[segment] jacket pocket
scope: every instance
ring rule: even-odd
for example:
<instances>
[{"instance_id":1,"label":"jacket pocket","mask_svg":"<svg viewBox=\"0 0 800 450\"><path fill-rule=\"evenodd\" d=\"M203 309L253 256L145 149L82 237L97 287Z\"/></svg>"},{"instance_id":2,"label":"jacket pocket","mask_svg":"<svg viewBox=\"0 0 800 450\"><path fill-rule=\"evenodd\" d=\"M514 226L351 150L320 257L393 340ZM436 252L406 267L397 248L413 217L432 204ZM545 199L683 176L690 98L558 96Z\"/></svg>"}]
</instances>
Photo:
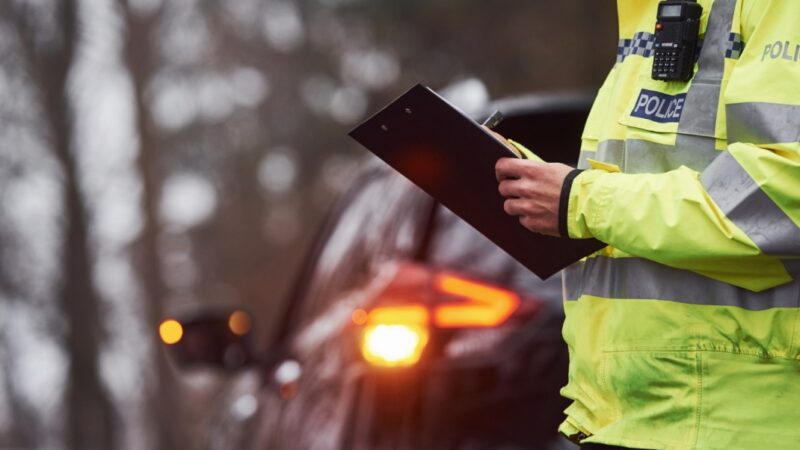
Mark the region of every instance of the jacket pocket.
<instances>
[{"instance_id":1,"label":"jacket pocket","mask_svg":"<svg viewBox=\"0 0 800 450\"><path fill-rule=\"evenodd\" d=\"M609 436L638 441L637 445L643 448L654 448L667 444L671 447L689 448L696 438L697 419L700 409L702 386L702 360L700 351L605 351L603 357L603 370L602 379L603 389L610 393L616 401L615 410L619 419L604 432Z\"/></svg>"},{"instance_id":2,"label":"jacket pocket","mask_svg":"<svg viewBox=\"0 0 800 450\"><path fill-rule=\"evenodd\" d=\"M659 133L672 133L726 140L724 109L720 107L723 80L697 79L688 83L678 82L666 82L654 80L643 74L638 77L637 92L630 98L624 113L618 121L622 125Z\"/></svg>"}]
</instances>

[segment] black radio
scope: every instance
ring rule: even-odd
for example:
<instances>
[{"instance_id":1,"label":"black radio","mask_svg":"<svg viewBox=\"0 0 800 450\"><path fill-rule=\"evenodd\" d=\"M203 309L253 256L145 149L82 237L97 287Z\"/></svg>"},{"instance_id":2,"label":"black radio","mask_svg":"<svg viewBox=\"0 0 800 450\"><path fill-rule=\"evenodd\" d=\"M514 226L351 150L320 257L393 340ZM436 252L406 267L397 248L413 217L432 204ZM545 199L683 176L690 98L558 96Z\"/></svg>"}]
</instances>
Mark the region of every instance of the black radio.
<instances>
[{"instance_id":1,"label":"black radio","mask_svg":"<svg viewBox=\"0 0 800 450\"><path fill-rule=\"evenodd\" d=\"M691 79L694 73L694 66L698 43L699 25L703 7L694 1L680 0L667 0L659 3L655 32L654 53L652 76L653 80L668 81L687 81Z\"/></svg>"}]
</instances>

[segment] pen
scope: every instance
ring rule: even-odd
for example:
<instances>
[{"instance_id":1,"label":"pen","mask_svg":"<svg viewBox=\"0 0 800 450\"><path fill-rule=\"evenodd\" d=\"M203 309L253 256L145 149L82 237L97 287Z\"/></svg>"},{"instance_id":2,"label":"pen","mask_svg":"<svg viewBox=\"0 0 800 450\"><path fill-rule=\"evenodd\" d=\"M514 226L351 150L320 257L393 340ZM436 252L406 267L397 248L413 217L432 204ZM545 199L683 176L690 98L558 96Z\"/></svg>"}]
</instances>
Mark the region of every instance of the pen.
<instances>
[{"instance_id":1,"label":"pen","mask_svg":"<svg viewBox=\"0 0 800 450\"><path fill-rule=\"evenodd\" d=\"M504 118L502 114L499 110L495 110L481 125L491 130L499 124ZM513 152L518 158L524 159L528 159L527 154L522 152L512 141L506 139L498 135L497 137L503 141L507 147L509 151Z\"/></svg>"},{"instance_id":2,"label":"pen","mask_svg":"<svg viewBox=\"0 0 800 450\"><path fill-rule=\"evenodd\" d=\"M486 118L482 124L482 125L491 130L499 124L504 118L502 114L499 110L496 110Z\"/></svg>"}]
</instances>

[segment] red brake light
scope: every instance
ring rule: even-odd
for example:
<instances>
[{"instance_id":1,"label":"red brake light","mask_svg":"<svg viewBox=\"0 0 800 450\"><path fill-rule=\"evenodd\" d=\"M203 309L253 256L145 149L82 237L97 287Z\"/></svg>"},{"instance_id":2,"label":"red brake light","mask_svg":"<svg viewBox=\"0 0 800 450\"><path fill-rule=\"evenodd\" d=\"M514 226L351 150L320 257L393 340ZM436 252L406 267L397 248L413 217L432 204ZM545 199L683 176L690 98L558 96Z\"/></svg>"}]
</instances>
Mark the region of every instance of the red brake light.
<instances>
[{"instance_id":1,"label":"red brake light","mask_svg":"<svg viewBox=\"0 0 800 450\"><path fill-rule=\"evenodd\" d=\"M462 298L467 301L460 303L442 304L434 309L433 320L436 325L443 328L470 327L493 327L501 324L508 319L519 306L520 302L519 296L511 291L470 280L447 274L437 276L435 285L437 290L442 293Z\"/></svg>"},{"instance_id":2,"label":"red brake light","mask_svg":"<svg viewBox=\"0 0 800 450\"><path fill-rule=\"evenodd\" d=\"M365 360L373 365L388 367L407 367L417 363L428 343L432 326L440 328L492 328L503 324L521 305L521 298L513 291L446 273L436 273L424 266L413 264L402 265L389 285L377 297L379 305L368 310L360 309L353 311L351 319L354 324L361 327L361 350ZM439 303L442 296L446 302Z\"/></svg>"}]
</instances>

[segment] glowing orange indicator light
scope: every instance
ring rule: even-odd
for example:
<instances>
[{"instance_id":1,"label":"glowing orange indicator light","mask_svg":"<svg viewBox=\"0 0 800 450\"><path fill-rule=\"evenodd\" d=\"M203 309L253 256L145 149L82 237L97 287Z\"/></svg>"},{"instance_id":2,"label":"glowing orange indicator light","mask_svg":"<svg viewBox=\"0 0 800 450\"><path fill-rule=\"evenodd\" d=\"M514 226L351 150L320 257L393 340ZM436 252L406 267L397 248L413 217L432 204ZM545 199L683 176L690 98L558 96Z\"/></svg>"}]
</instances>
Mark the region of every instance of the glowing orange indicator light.
<instances>
[{"instance_id":1,"label":"glowing orange indicator light","mask_svg":"<svg viewBox=\"0 0 800 450\"><path fill-rule=\"evenodd\" d=\"M366 325L362 339L361 348L364 358L373 365L387 367L404 367L416 364L420 359L429 339L429 312L425 306L412 304L377 308L367 313L363 311L364 315L354 313L354 321L363 321Z\"/></svg>"},{"instance_id":2,"label":"glowing orange indicator light","mask_svg":"<svg viewBox=\"0 0 800 450\"><path fill-rule=\"evenodd\" d=\"M436 281L436 287L440 292L463 298L467 302L441 305L434 310L434 323L438 326L444 328L467 327L491 327L499 325L508 319L519 306L520 301L519 296L510 291L450 275L440 275Z\"/></svg>"},{"instance_id":3,"label":"glowing orange indicator light","mask_svg":"<svg viewBox=\"0 0 800 450\"><path fill-rule=\"evenodd\" d=\"M389 367L409 366L418 363L429 337L429 331L425 328L417 325L403 324L378 324L368 326L364 333L362 344L362 353L367 361L375 365Z\"/></svg>"},{"instance_id":4,"label":"glowing orange indicator light","mask_svg":"<svg viewBox=\"0 0 800 450\"><path fill-rule=\"evenodd\" d=\"M246 311L237 310L230 315L228 321L228 325L230 330L235 334L239 336L243 336L249 332L251 328L251 321L250 316Z\"/></svg>"},{"instance_id":5,"label":"glowing orange indicator light","mask_svg":"<svg viewBox=\"0 0 800 450\"><path fill-rule=\"evenodd\" d=\"M457 298L457 300L431 308L423 304L416 303L401 305L380 307L367 311L360 309L353 311L352 322L364 327L361 343L361 351L366 361L375 366L392 367L407 367L416 364L420 359L429 340L431 322L439 328L476 328L497 326L505 322L520 306L520 297L512 291L443 273L435 278L435 289L440 293Z\"/></svg>"},{"instance_id":6,"label":"glowing orange indicator light","mask_svg":"<svg viewBox=\"0 0 800 450\"><path fill-rule=\"evenodd\" d=\"M179 322L173 319L169 319L162 322L159 327L159 336L164 343L168 345L173 345L178 343L181 339L183 335L183 327Z\"/></svg>"}]
</instances>

